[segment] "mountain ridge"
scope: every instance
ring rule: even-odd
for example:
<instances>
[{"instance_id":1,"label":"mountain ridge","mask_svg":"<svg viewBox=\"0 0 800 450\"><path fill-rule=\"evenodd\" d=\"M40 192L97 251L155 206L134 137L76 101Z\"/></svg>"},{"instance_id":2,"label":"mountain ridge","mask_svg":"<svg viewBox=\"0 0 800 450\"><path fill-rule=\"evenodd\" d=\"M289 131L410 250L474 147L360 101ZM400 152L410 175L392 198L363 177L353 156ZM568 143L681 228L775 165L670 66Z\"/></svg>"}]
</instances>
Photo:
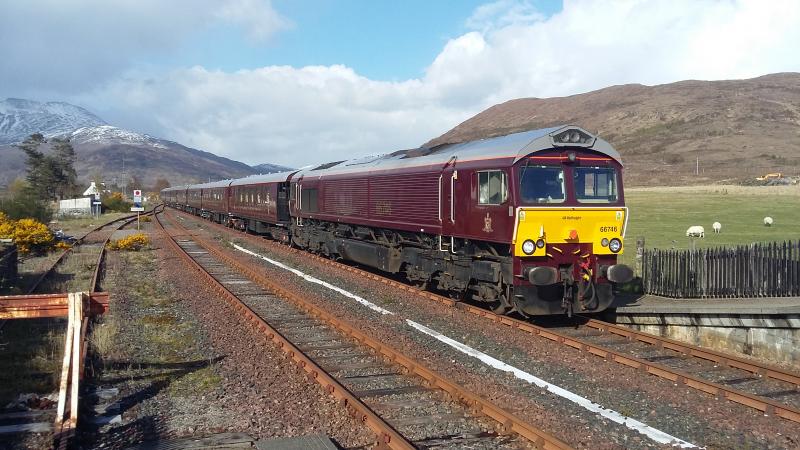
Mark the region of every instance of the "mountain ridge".
<instances>
[{"instance_id":1,"label":"mountain ridge","mask_svg":"<svg viewBox=\"0 0 800 450\"><path fill-rule=\"evenodd\" d=\"M98 176L110 181L136 176L147 186L153 185L158 178L166 178L173 184L201 182L215 179L236 178L258 173L255 169L246 164L167 140L113 126L84 108L63 102L43 102L14 98L0 101L0 156L4 164L0 167L0 185L9 183L25 172L25 159L23 154L15 145L34 133L41 133L47 138L68 138L76 150L77 160L75 166L80 179ZM46 152L50 146L45 144L42 148Z\"/></svg>"},{"instance_id":2,"label":"mountain ridge","mask_svg":"<svg viewBox=\"0 0 800 450\"><path fill-rule=\"evenodd\" d=\"M621 154L626 167L625 181L630 185L670 185L739 182L770 172L788 172L800 175L800 73L779 73L743 80L704 81L688 80L653 86L634 84L619 85L565 97L513 99L490 107L423 145L430 146L479 139L526 130L565 124L578 125L608 140Z\"/></svg>"}]
</instances>

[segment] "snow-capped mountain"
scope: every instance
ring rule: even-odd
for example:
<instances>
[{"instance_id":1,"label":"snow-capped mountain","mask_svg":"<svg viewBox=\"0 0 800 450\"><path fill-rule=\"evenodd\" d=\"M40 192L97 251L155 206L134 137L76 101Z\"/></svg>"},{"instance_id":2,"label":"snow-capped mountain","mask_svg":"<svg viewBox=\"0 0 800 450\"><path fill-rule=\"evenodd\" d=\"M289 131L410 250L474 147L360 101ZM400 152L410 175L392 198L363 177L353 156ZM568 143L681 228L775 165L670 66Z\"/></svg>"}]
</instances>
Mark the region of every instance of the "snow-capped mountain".
<instances>
[{"instance_id":1,"label":"snow-capped mountain","mask_svg":"<svg viewBox=\"0 0 800 450\"><path fill-rule=\"evenodd\" d=\"M268 174L290 171L294 169L288 167L269 163L260 164L251 166L257 173L264 174Z\"/></svg>"},{"instance_id":2,"label":"snow-capped mountain","mask_svg":"<svg viewBox=\"0 0 800 450\"><path fill-rule=\"evenodd\" d=\"M176 144L176 143L152 137L146 134L137 133L109 125L102 125L90 127L81 127L69 133L64 133L58 137L69 138L73 145L80 144L97 144L101 145L116 144L143 145L166 149L169 144Z\"/></svg>"},{"instance_id":3,"label":"snow-capped mountain","mask_svg":"<svg viewBox=\"0 0 800 450\"><path fill-rule=\"evenodd\" d=\"M44 103L25 99L10 98L0 101L0 145L21 142L34 133L41 133L47 137L65 134L82 127L92 127L106 125L104 121L84 108L63 102L48 102Z\"/></svg>"},{"instance_id":4,"label":"snow-capped mountain","mask_svg":"<svg viewBox=\"0 0 800 450\"><path fill-rule=\"evenodd\" d=\"M173 184L190 183L247 176L260 172L246 164L182 145L178 143L135 132L110 125L84 108L61 102L50 102L44 103L20 99L6 99L0 103L0 187L25 174L25 155L13 145L21 142L34 133L41 133L48 138L57 137L70 139L78 157L75 166L79 177L100 176L109 181L135 176L143 182L145 188L152 185L157 178L165 178ZM45 144L42 148L46 150L50 144Z\"/></svg>"}]
</instances>

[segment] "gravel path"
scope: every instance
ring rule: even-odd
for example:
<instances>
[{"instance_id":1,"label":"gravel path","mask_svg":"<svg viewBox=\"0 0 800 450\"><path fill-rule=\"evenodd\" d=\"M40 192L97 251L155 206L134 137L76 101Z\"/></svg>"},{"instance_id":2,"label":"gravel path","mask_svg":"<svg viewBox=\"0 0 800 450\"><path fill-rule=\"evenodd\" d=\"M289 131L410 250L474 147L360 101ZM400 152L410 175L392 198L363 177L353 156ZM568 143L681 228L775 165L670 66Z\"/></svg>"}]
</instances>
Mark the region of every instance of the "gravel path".
<instances>
[{"instance_id":1,"label":"gravel path","mask_svg":"<svg viewBox=\"0 0 800 450\"><path fill-rule=\"evenodd\" d=\"M92 428L87 417L80 439L80 448L121 448L134 443L157 438L195 436L221 432L245 432L256 438L296 436L317 433L327 434L345 448L369 446L375 439L367 428L356 422L315 383L311 382L273 346L266 344L221 300L198 284L197 279L168 247L154 227L146 225L145 230L151 237L152 249L133 253L115 252L109 253L105 284L111 292L111 311L93 331L94 375L92 382L100 389L119 389L111 400L118 405L123 421Z\"/></svg>"},{"instance_id":2,"label":"gravel path","mask_svg":"<svg viewBox=\"0 0 800 450\"><path fill-rule=\"evenodd\" d=\"M612 422L507 373L496 370L411 328L405 318L421 323L516 367L679 438L709 448L798 448L800 437L795 423L764 416L751 409L726 401L720 401L685 387L623 367L554 343L418 297L414 295L327 265L320 265L301 254L272 243L247 238L238 233L183 215L191 230L205 232L223 242L223 235L242 245L351 292L397 314L390 316L383 316L348 298L242 253L238 257L261 266L266 273L301 291L316 303L360 326L373 337L382 339L421 357L432 367L470 386L474 391L503 404L520 416L559 436L576 447L593 448L657 448L663 446L625 426Z\"/></svg>"}]
</instances>

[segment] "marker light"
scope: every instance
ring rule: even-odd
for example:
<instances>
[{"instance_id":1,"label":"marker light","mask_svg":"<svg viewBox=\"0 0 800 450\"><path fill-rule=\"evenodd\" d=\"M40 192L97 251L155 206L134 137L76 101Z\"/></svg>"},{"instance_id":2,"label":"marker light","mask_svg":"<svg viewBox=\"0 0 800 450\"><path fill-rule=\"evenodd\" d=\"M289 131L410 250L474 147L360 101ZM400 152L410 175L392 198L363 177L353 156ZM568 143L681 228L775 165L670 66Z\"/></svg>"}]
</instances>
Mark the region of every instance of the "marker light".
<instances>
[{"instance_id":1,"label":"marker light","mask_svg":"<svg viewBox=\"0 0 800 450\"><path fill-rule=\"evenodd\" d=\"M622 246L622 242L617 238L614 238L610 240L609 244L609 248L612 252L617 253L620 251Z\"/></svg>"},{"instance_id":2,"label":"marker light","mask_svg":"<svg viewBox=\"0 0 800 450\"><path fill-rule=\"evenodd\" d=\"M603 238L601 241L601 246L606 247L609 245L609 241L608 238Z\"/></svg>"},{"instance_id":3,"label":"marker light","mask_svg":"<svg viewBox=\"0 0 800 450\"><path fill-rule=\"evenodd\" d=\"M539 248L544 248L545 244L545 241L542 239L538 239L536 242L536 246Z\"/></svg>"},{"instance_id":4,"label":"marker light","mask_svg":"<svg viewBox=\"0 0 800 450\"><path fill-rule=\"evenodd\" d=\"M527 255L533 254L535 250L536 246L536 244L531 240L526 240L525 242L524 240L522 247L522 251Z\"/></svg>"},{"instance_id":5,"label":"marker light","mask_svg":"<svg viewBox=\"0 0 800 450\"><path fill-rule=\"evenodd\" d=\"M573 240L578 239L578 233L576 229L572 229L574 230L570 230L569 234L568 239Z\"/></svg>"}]
</instances>

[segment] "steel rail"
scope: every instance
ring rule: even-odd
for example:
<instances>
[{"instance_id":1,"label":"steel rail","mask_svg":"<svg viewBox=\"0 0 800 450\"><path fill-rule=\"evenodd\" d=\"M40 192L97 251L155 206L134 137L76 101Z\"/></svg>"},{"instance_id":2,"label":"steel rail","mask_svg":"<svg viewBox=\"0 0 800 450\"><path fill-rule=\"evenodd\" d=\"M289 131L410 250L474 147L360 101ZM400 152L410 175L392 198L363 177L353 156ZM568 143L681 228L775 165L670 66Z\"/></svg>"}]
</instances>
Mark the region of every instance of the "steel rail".
<instances>
[{"instance_id":1,"label":"steel rail","mask_svg":"<svg viewBox=\"0 0 800 450\"><path fill-rule=\"evenodd\" d=\"M772 414L800 424L800 410L765 397L751 394L724 386L667 366L628 355L590 342L582 339L576 338L508 316L495 314L486 309L456 301L427 291L423 291L403 283L357 268L256 236L244 233L247 239L302 255L319 263L332 266L393 287L442 304L459 309L510 327L533 334L618 363L700 391L750 407L768 414ZM758 366L762 373L779 373L780 370L750 362L753 366ZM730 361L746 361L733 355L724 355ZM707 350L694 346L687 346L695 349L698 353ZM213 224L221 228L229 229L219 224ZM653 335L646 335L655 339L660 338Z\"/></svg>"},{"instance_id":2,"label":"steel rail","mask_svg":"<svg viewBox=\"0 0 800 450\"><path fill-rule=\"evenodd\" d=\"M39 276L31 287L27 290L26 294L33 294L38 289L41 284L55 269L60 264L61 264L67 255L72 252L73 248L78 245L91 234L97 232L106 227L120 221L135 219L136 215L130 215L121 217L99 225L91 229L75 240L74 244L68 248L63 250L57 259L52 263L48 269ZM91 285L93 292L95 284L93 282Z\"/></svg>"},{"instance_id":3,"label":"steel rail","mask_svg":"<svg viewBox=\"0 0 800 450\"><path fill-rule=\"evenodd\" d=\"M761 376L793 384L800 390L800 375L788 371L783 369L754 361L750 361L740 357L688 344L672 339L650 334L592 318L584 317L588 321L582 325L607 333L624 337L631 341L636 341L675 351L685 355L711 361L717 364L743 370Z\"/></svg>"},{"instance_id":4,"label":"steel rail","mask_svg":"<svg viewBox=\"0 0 800 450\"><path fill-rule=\"evenodd\" d=\"M97 285L101 268L105 255L107 246L113 234L113 231L104 241L96 263L95 268L90 283L90 291L94 292L97 288ZM132 215L117 220L128 219L123 221L123 223L117 227L114 231L121 229L128 225L141 216L138 215L134 216ZM142 214L141 217L153 215L155 210L160 205L158 205L151 210Z\"/></svg>"},{"instance_id":5,"label":"steel rail","mask_svg":"<svg viewBox=\"0 0 800 450\"><path fill-rule=\"evenodd\" d=\"M374 432L378 438L378 442L393 449L411 449L415 447L366 405L319 366L310 358L250 308L242 302L229 290L217 280L189 255L177 242L174 236L167 231L156 213L156 222L159 228L167 238L168 242L175 252L182 257L189 267L195 271L209 283L215 294L220 295L238 312L244 316L254 328L265 335L267 340L272 342L292 359L302 369L306 372L308 377L322 386L328 393L341 402L351 415L356 416Z\"/></svg>"},{"instance_id":6,"label":"steel rail","mask_svg":"<svg viewBox=\"0 0 800 450\"><path fill-rule=\"evenodd\" d=\"M193 235L198 244L215 257L234 267L261 286L329 324L344 334L348 335L404 368L407 372L421 377L432 387L438 388L448 393L454 399L470 407L475 411L498 422L502 432L509 433L513 432L528 440L541 449L569 449L569 445L480 396L473 393L428 368L423 364L406 356L399 351L386 344L373 339L348 322L305 300L300 296L263 275L255 268L241 262L216 246ZM235 307L243 313L262 330L271 327L206 272L206 277L212 280L218 292L226 297L235 299ZM343 395L350 396L367 410L370 416L374 415L376 421L384 422L343 386L329 376L331 380L325 379L325 383L335 382ZM314 378L318 380L325 372L304 355L304 368L307 372L315 373ZM303 353L288 342L290 351L283 347L291 356L296 357ZM170 238L173 247L177 247L186 258L191 258L179 245ZM269 334L274 341L280 334L272 329ZM205 271L192 259L193 265L199 270ZM387 445L391 446L391 438ZM390 424L385 425L391 429ZM286 340L281 337L281 342Z\"/></svg>"}]
</instances>

